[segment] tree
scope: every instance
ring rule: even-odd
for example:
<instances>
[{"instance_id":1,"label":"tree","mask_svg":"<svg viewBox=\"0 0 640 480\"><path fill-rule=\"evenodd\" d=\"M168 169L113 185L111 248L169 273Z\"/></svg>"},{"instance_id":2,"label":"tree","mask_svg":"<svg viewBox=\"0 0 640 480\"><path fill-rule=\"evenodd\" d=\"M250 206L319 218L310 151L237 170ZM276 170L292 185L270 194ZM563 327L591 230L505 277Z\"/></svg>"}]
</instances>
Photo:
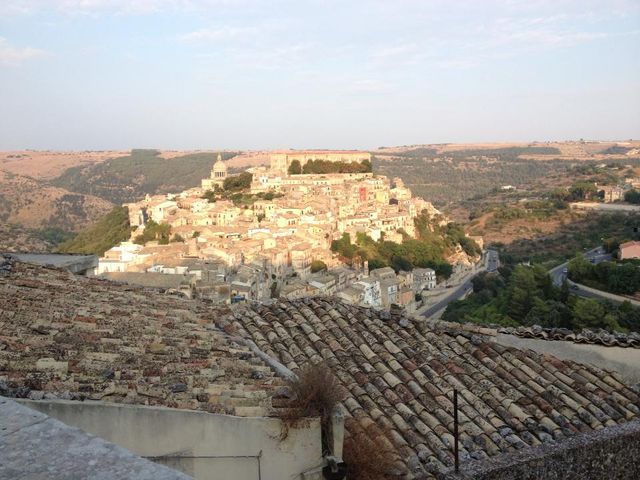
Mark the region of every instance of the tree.
<instances>
[{"instance_id":1,"label":"tree","mask_svg":"<svg viewBox=\"0 0 640 480\"><path fill-rule=\"evenodd\" d=\"M291 163L288 168L288 174L290 175L294 175L301 174L302 172L302 168L300 163L298 159L294 159Z\"/></svg>"},{"instance_id":2,"label":"tree","mask_svg":"<svg viewBox=\"0 0 640 480\"><path fill-rule=\"evenodd\" d=\"M210 190L208 190L200 197L203 199L209 200L207 201L210 203L215 203L216 199L216 195L214 191Z\"/></svg>"},{"instance_id":3,"label":"tree","mask_svg":"<svg viewBox=\"0 0 640 480\"><path fill-rule=\"evenodd\" d=\"M592 271L594 266L581 254L577 254L568 264L568 277L575 281L580 283L593 277Z\"/></svg>"},{"instance_id":4,"label":"tree","mask_svg":"<svg viewBox=\"0 0 640 480\"><path fill-rule=\"evenodd\" d=\"M511 276L509 288L507 294L508 299L507 306L507 313L512 319L523 321L533 306L535 297L537 296L537 287L533 269L525 266L518 265Z\"/></svg>"},{"instance_id":5,"label":"tree","mask_svg":"<svg viewBox=\"0 0 640 480\"><path fill-rule=\"evenodd\" d=\"M339 254L344 257L351 259L355 254L357 249L356 246L351 244L350 234L344 232L342 236L339 240L333 240L331 244L331 250L334 252Z\"/></svg>"},{"instance_id":6,"label":"tree","mask_svg":"<svg viewBox=\"0 0 640 480\"><path fill-rule=\"evenodd\" d=\"M251 185L252 179L252 174L249 172L244 172L238 175L227 177L224 181L223 186L224 190L228 192L239 191L248 189Z\"/></svg>"},{"instance_id":7,"label":"tree","mask_svg":"<svg viewBox=\"0 0 640 480\"><path fill-rule=\"evenodd\" d=\"M200 236L200 232L198 231L194 231L192 235L192 238L198 238Z\"/></svg>"},{"instance_id":8,"label":"tree","mask_svg":"<svg viewBox=\"0 0 640 480\"><path fill-rule=\"evenodd\" d=\"M327 270L327 266L323 261L319 260L313 260L311 263L311 273L315 273L321 271Z\"/></svg>"},{"instance_id":9,"label":"tree","mask_svg":"<svg viewBox=\"0 0 640 480\"><path fill-rule=\"evenodd\" d=\"M588 328L592 329L603 325L604 322L605 310L602 304L595 300L577 297L573 307L573 323L575 328Z\"/></svg>"},{"instance_id":10,"label":"tree","mask_svg":"<svg viewBox=\"0 0 640 480\"><path fill-rule=\"evenodd\" d=\"M388 266L386 262L382 259L378 258L373 258L368 260L368 264L369 270L370 271Z\"/></svg>"},{"instance_id":11,"label":"tree","mask_svg":"<svg viewBox=\"0 0 640 480\"><path fill-rule=\"evenodd\" d=\"M171 242L176 243L182 243L184 242L184 238L180 235L176 233L173 237L172 236Z\"/></svg>"},{"instance_id":12,"label":"tree","mask_svg":"<svg viewBox=\"0 0 640 480\"><path fill-rule=\"evenodd\" d=\"M588 199L597 194L597 189L594 183L588 181L580 180L573 183L569 190L572 199L577 200L583 200Z\"/></svg>"},{"instance_id":13,"label":"tree","mask_svg":"<svg viewBox=\"0 0 640 480\"><path fill-rule=\"evenodd\" d=\"M152 220L149 220L146 224L143 233L135 237L134 242L135 243L143 245L148 242L157 240L159 244L164 245L168 244L170 239L171 227L168 223L161 223L159 224Z\"/></svg>"},{"instance_id":14,"label":"tree","mask_svg":"<svg viewBox=\"0 0 640 480\"><path fill-rule=\"evenodd\" d=\"M628 190L625 194L624 198L627 202L635 204L640 204L640 191L639 191L635 189Z\"/></svg>"},{"instance_id":15,"label":"tree","mask_svg":"<svg viewBox=\"0 0 640 480\"><path fill-rule=\"evenodd\" d=\"M409 271L413 270L413 264L409 260L404 257L396 255L392 257L391 262L391 266L396 272L403 271Z\"/></svg>"}]
</instances>

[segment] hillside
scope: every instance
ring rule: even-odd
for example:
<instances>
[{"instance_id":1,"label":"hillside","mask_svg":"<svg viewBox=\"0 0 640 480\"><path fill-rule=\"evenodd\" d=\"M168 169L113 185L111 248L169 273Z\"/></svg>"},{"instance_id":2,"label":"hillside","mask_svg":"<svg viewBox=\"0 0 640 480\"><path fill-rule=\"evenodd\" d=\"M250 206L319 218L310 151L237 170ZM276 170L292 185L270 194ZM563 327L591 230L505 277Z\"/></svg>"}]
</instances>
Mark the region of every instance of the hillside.
<instances>
[{"instance_id":1,"label":"hillside","mask_svg":"<svg viewBox=\"0 0 640 480\"><path fill-rule=\"evenodd\" d=\"M47 238L50 233L54 235L54 240L67 237L67 233L51 229L35 230L22 227L18 225L0 222L0 251L4 252L8 251L17 252L47 252L53 250L57 243Z\"/></svg>"},{"instance_id":2,"label":"hillside","mask_svg":"<svg viewBox=\"0 0 640 480\"><path fill-rule=\"evenodd\" d=\"M115 204L119 204L136 201L148 194L178 192L199 185L202 178L208 177L216 156L213 152L204 152L164 158L158 150L132 150L129 155L112 159L96 164L69 168L61 175L53 180L53 184L73 192L97 196ZM230 158L236 154L224 152L222 156L224 160Z\"/></svg>"},{"instance_id":3,"label":"hillside","mask_svg":"<svg viewBox=\"0 0 640 480\"><path fill-rule=\"evenodd\" d=\"M63 253L78 253L102 255L107 250L123 241L127 241L130 237L131 229L129 222L128 211L126 207L117 206L110 212L88 228L81 232L73 238L61 244L56 251Z\"/></svg>"},{"instance_id":4,"label":"hillside","mask_svg":"<svg viewBox=\"0 0 640 480\"><path fill-rule=\"evenodd\" d=\"M558 142L539 144L468 144L425 145L406 147L382 148L372 152L374 171L390 177L400 177L415 194L430 200L434 205L452 210L461 202L478 197L482 197L494 190L507 185L526 187L554 174L563 174L576 165L604 161L637 162L636 150L629 147L617 148L615 142L602 143L598 142Z\"/></svg>"},{"instance_id":5,"label":"hillside","mask_svg":"<svg viewBox=\"0 0 640 480\"><path fill-rule=\"evenodd\" d=\"M50 180L59 176L68 168L91 165L102 162L108 159L127 155L127 152L117 151L80 151L76 152L23 150L23 151L0 152L0 170L41 180Z\"/></svg>"},{"instance_id":6,"label":"hillside","mask_svg":"<svg viewBox=\"0 0 640 480\"><path fill-rule=\"evenodd\" d=\"M74 193L31 178L0 171L0 223L7 224L14 224L30 230L40 230L50 228L55 228L67 232L76 232L92 221L102 216L110 210L112 206L109 202L93 196Z\"/></svg>"}]
</instances>

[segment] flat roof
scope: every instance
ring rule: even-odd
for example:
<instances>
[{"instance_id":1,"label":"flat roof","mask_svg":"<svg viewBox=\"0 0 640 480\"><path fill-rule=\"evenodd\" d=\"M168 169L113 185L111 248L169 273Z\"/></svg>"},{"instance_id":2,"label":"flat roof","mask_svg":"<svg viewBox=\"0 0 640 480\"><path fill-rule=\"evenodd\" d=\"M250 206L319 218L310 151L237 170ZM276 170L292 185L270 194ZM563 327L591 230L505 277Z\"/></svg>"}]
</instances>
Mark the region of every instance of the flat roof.
<instances>
[{"instance_id":1,"label":"flat roof","mask_svg":"<svg viewBox=\"0 0 640 480\"><path fill-rule=\"evenodd\" d=\"M125 449L98 437L89 434L78 428L69 426L40 412L31 409L5 397L0 397L0 473L0 478L27 478L31 480L48 480L76 478L106 479L177 480L188 480L192 478L182 473L142 458Z\"/></svg>"}]
</instances>

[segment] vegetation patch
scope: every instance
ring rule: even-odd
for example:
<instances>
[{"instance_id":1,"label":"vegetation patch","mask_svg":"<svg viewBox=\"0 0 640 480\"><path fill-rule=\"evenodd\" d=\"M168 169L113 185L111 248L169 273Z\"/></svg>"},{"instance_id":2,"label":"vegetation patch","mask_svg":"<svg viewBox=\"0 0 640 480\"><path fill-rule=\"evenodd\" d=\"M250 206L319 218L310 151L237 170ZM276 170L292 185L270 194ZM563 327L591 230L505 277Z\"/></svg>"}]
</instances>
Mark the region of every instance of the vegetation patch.
<instances>
[{"instance_id":1,"label":"vegetation patch","mask_svg":"<svg viewBox=\"0 0 640 480\"><path fill-rule=\"evenodd\" d=\"M387 480L398 478L396 464L399 459L399 454L390 439L391 435L389 429L384 429L375 424L368 427L366 432L360 432L356 420L349 418L344 422L351 434L344 439L343 455L347 468L347 479L352 480ZM355 434L350 431L359 432Z\"/></svg>"},{"instance_id":2,"label":"vegetation patch","mask_svg":"<svg viewBox=\"0 0 640 480\"><path fill-rule=\"evenodd\" d=\"M182 191L200 185L201 179L209 177L211 168L217 155L213 153L198 153L185 155L171 159L163 159L157 150L133 149L129 156L111 159L104 162L87 166L72 167L64 171L62 175L53 180L53 184L73 192L95 195L116 204L136 201L148 194ZM223 160L235 157L235 153L221 152Z\"/></svg>"},{"instance_id":3,"label":"vegetation patch","mask_svg":"<svg viewBox=\"0 0 640 480\"><path fill-rule=\"evenodd\" d=\"M530 266L518 265L504 267L497 273L482 273L473 279L473 293L466 299L450 303L442 317L443 320L462 323L470 322L485 325L516 326L520 325L565 328L576 330L585 329L601 329L620 331L640 331L640 309L633 307L628 301L618 306L605 302L573 296L566 282L560 288L554 285L546 269L540 265Z\"/></svg>"},{"instance_id":4,"label":"vegetation patch","mask_svg":"<svg viewBox=\"0 0 640 480\"><path fill-rule=\"evenodd\" d=\"M169 244L171 231L171 226L166 223L158 223L152 220L147 220L143 233L134 238L134 242L141 245L148 243L146 242L157 241L161 245L165 245ZM182 237L178 236L177 238L175 235L173 241L183 241Z\"/></svg>"},{"instance_id":5,"label":"vegetation patch","mask_svg":"<svg viewBox=\"0 0 640 480\"><path fill-rule=\"evenodd\" d=\"M632 260L624 261L619 264L615 262L602 262L597 264L593 264L580 254L570 261L568 265L568 275L571 280L597 289L602 290L616 294L627 295L634 295L640 288L640 269L636 260Z\"/></svg>"},{"instance_id":6,"label":"vegetation patch","mask_svg":"<svg viewBox=\"0 0 640 480\"><path fill-rule=\"evenodd\" d=\"M581 252L595 247L604 244L614 249L616 245L625 241L635 239L638 235L633 229L640 226L640 213L586 213L567 218L571 221L561 223L553 234L537 236L529 239L523 238L514 241L508 244L495 243L491 246L499 250L501 259L506 262L512 264L523 262L542 263L549 267L563 262L574 257L577 252Z\"/></svg>"},{"instance_id":7,"label":"vegetation patch","mask_svg":"<svg viewBox=\"0 0 640 480\"><path fill-rule=\"evenodd\" d=\"M460 247L471 257L481 255L481 249L474 241L466 236L461 226L451 223L444 226L438 226L438 219L430 217L429 213L425 210L414 220L418 236L416 240L405 233L402 244L382 239L378 242L363 233L359 233L353 244L349 234L345 232L340 239L332 241L331 250L340 255L350 264L368 261L370 270L390 266L396 271L411 271L414 267L427 268L433 268L438 276L442 278L448 278L452 272L452 266L446 261L446 257Z\"/></svg>"},{"instance_id":8,"label":"vegetation patch","mask_svg":"<svg viewBox=\"0 0 640 480\"><path fill-rule=\"evenodd\" d=\"M309 160L302 167L298 160L293 160L288 169L288 175L307 174L320 174L343 173L367 173L372 171L372 166L370 160L364 160L359 163L357 162L348 162L323 160L317 159L319 160Z\"/></svg>"},{"instance_id":9,"label":"vegetation patch","mask_svg":"<svg viewBox=\"0 0 640 480\"><path fill-rule=\"evenodd\" d=\"M74 238L62 244L56 251L63 253L77 253L103 255L105 251L120 243L120 242L129 240L131 229L129 222L128 208L124 207L115 207L112 211L92 226L81 232Z\"/></svg>"}]
</instances>

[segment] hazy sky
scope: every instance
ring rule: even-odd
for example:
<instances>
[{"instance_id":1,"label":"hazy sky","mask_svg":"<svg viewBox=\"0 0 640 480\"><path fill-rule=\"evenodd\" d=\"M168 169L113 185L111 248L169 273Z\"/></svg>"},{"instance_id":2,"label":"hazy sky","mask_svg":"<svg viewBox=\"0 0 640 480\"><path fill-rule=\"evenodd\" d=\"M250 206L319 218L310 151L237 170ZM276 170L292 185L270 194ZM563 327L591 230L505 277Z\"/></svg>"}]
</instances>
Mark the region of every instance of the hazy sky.
<instances>
[{"instance_id":1,"label":"hazy sky","mask_svg":"<svg viewBox=\"0 0 640 480\"><path fill-rule=\"evenodd\" d=\"M144 147L171 148L366 148L417 143L563 139L640 139L640 0L392 0L386 1L314 0L0 0L0 149L98 149Z\"/></svg>"}]
</instances>

